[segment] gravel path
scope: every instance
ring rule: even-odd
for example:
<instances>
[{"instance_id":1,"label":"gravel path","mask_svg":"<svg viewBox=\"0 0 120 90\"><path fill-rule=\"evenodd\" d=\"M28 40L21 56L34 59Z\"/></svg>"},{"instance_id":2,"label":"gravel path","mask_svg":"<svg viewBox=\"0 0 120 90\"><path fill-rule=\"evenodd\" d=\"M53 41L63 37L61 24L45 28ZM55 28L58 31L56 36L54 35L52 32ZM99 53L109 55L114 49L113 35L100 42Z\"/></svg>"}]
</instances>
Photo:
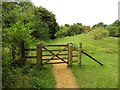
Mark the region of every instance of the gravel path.
<instances>
[{"instance_id":1,"label":"gravel path","mask_svg":"<svg viewBox=\"0 0 120 90\"><path fill-rule=\"evenodd\" d=\"M76 82L76 78L74 77L72 72L71 71L67 66L67 64L63 63L65 64L54 64L53 67L53 73L57 83L56 88L79 88ZM62 60L58 60L56 61L60 61Z\"/></svg>"}]
</instances>

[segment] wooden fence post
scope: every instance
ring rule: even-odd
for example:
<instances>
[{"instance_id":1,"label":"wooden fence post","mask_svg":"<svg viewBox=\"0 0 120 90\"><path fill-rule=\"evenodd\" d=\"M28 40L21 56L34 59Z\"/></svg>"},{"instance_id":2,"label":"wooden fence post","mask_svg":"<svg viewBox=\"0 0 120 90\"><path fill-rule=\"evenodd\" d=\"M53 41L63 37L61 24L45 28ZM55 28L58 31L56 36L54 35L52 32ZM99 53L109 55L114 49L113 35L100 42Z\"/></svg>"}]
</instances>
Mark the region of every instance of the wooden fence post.
<instances>
[{"instance_id":1,"label":"wooden fence post","mask_svg":"<svg viewBox=\"0 0 120 90\"><path fill-rule=\"evenodd\" d=\"M78 46L78 63L81 67L82 54L82 43L79 43Z\"/></svg>"},{"instance_id":2,"label":"wooden fence post","mask_svg":"<svg viewBox=\"0 0 120 90\"><path fill-rule=\"evenodd\" d=\"M42 44L37 44L36 47L36 54L37 58L36 56L36 62L37 66L41 68L42 66Z\"/></svg>"},{"instance_id":3,"label":"wooden fence post","mask_svg":"<svg viewBox=\"0 0 120 90\"><path fill-rule=\"evenodd\" d=\"M22 41L21 44L21 61L20 59L21 66L24 66L26 61L25 56L26 52L25 54L25 48L24 41Z\"/></svg>"},{"instance_id":4,"label":"wooden fence post","mask_svg":"<svg viewBox=\"0 0 120 90\"><path fill-rule=\"evenodd\" d=\"M72 66L72 43L69 43L68 46L68 66Z\"/></svg>"}]
</instances>

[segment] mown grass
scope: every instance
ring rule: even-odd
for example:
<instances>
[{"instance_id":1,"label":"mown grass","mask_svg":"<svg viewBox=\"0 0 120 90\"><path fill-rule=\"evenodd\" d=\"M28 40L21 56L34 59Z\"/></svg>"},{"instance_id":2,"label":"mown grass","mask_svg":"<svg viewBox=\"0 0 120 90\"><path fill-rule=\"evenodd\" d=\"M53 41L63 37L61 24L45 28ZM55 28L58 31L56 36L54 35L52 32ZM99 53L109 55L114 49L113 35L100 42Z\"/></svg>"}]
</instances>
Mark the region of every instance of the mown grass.
<instances>
[{"instance_id":1,"label":"mown grass","mask_svg":"<svg viewBox=\"0 0 120 90\"><path fill-rule=\"evenodd\" d=\"M84 55L82 61L82 65L81 67L76 64L75 63L73 67L71 67L71 69L72 71L76 77L80 87L83 88L114 88L118 87L118 70L117 59L117 55L113 54L106 54L102 55L99 55L102 57L97 57L97 56L94 58L98 58L96 59L104 64L104 66L96 65L98 64L85 56Z\"/></svg>"},{"instance_id":2,"label":"mown grass","mask_svg":"<svg viewBox=\"0 0 120 90\"><path fill-rule=\"evenodd\" d=\"M91 59L84 55L82 57L82 66L80 67L77 63L73 63L73 67L72 65L71 69L75 76L80 87L81 88L117 88L118 86L118 38L112 37L108 37L98 40L94 40L94 38L92 34L92 32L91 32L87 34L83 34L69 37L61 38L55 40L51 40L47 41L47 44L60 44L73 43L73 46L76 47L77 47L78 43L81 42L83 43L83 51L87 52L89 54L95 58L99 61L105 65L103 66L98 65L96 62L95 62L91 60ZM76 59L77 61L77 58Z\"/></svg>"}]
</instances>

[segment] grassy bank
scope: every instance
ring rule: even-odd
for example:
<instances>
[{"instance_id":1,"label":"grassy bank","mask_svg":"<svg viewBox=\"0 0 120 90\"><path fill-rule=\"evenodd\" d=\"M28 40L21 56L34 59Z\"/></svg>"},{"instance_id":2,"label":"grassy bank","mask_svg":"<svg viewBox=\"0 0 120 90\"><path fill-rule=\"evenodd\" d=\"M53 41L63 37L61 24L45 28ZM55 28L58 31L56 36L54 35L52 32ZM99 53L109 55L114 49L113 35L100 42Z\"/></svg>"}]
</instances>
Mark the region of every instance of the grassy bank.
<instances>
[{"instance_id":1,"label":"grassy bank","mask_svg":"<svg viewBox=\"0 0 120 90\"><path fill-rule=\"evenodd\" d=\"M114 88L118 87L118 38L112 37L108 37L98 40L94 40L92 33L88 33L90 34L84 34L68 37L48 41L47 44L60 44L73 43L74 47L77 47L78 43L81 42L83 43L83 51L87 52L89 54L95 58L99 61L105 65L103 66L101 66L97 64L97 63L93 61L89 58L84 55L83 54L82 61L82 67L79 67L77 63L73 63L73 67L72 65L71 69L77 79L77 81L80 87L83 88ZM77 61L77 58L76 59Z\"/></svg>"}]
</instances>

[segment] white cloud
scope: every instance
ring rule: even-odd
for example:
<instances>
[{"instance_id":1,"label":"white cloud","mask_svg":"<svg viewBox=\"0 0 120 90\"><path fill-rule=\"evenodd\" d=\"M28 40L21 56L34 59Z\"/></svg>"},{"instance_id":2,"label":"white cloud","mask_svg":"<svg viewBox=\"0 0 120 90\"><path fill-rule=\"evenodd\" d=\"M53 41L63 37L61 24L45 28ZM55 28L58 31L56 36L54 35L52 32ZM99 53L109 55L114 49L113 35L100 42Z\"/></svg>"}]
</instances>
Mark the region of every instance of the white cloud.
<instances>
[{"instance_id":1,"label":"white cloud","mask_svg":"<svg viewBox=\"0 0 120 90\"><path fill-rule=\"evenodd\" d=\"M118 1L120 0L32 0L33 3L37 6L41 6L41 5L46 8L50 11L52 11L56 16L57 21L61 26L61 24L65 24L66 23L71 24L79 22L85 24L85 25L89 25L91 26L100 22L103 22L107 24L113 23L117 18L118 20Z\"/></svg>"}]
</instances>

